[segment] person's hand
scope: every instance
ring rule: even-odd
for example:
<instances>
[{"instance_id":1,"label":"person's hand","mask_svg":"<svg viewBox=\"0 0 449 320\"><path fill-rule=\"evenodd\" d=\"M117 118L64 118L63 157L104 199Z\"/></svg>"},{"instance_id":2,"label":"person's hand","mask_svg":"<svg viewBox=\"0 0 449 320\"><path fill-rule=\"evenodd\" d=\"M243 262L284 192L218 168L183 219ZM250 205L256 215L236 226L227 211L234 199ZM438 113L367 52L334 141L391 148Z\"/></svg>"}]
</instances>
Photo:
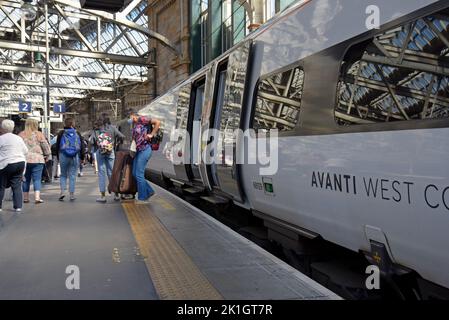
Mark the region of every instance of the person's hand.
<instances>
[{"instance_id":1,"label":"person's hand","mask_svg":"<svg viewBox=\"0 0 449 320\"><path fill-rule=\"evenodd\" d=\"M154 136L151 134L147 134L147 139L148 141L152 139Z\"/></svg>"}]
</instances>

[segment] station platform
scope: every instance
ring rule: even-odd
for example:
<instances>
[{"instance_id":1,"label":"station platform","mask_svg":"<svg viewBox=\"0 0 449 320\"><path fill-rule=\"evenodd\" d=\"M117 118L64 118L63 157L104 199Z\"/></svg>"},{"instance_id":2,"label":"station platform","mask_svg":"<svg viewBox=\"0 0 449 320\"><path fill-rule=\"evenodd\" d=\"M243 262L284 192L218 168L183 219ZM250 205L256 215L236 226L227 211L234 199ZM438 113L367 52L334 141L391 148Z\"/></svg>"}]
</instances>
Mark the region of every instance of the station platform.
<instances>
[{"instance_id":1,"label":"station platform","mask_svg":"<svg viewBox=\"0 0 449 320\"><path fill-rule=\"evenodd\" d=\"M58 202L59 189L58 182L45 186L42 197L46 202L40 205L26 204L23 213L18 215L10 210L11 202L4 202L0 223L0 299L120 299L233 300L340 299L338 296L193 206L158 186L154 186L156 194L148 205L137 205L132 201L114 202L111 195L106 204L95 203L98 193L96 177L92 171L87 171L84 176L77 179L77 201ZM66 268L72 265L80 268L80 290L69 290L66 286Z\"/></svg>"}]
</instances>

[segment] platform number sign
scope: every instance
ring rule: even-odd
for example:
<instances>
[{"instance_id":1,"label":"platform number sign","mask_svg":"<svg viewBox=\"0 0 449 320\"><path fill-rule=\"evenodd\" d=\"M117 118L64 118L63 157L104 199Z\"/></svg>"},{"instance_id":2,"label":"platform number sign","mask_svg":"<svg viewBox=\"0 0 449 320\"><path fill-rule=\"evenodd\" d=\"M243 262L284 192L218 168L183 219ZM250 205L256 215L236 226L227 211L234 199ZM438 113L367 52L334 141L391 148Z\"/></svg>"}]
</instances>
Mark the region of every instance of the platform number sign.
<instances>
[{"instance_id":1,"label":"platform number sign","mask_svg":"<svg viewBox=\"0 0 449 320\"><path fill-rule=\"evenodd\" d=\"M32 112L32 104L31 102L21 101L19 103L19 112L24 113L28 113Z\"/></svg>"},{"instance_id":2,"label":"platform number sign","mask_svg":"<svg viewBox=\"0 0 449 320\"><path fill-rule=\"evenodd\" d=\"M54 113L65 113L66 111L65 104L63 103L56 103L53 105L53 109Z\"/></svg>"}]
</instances>

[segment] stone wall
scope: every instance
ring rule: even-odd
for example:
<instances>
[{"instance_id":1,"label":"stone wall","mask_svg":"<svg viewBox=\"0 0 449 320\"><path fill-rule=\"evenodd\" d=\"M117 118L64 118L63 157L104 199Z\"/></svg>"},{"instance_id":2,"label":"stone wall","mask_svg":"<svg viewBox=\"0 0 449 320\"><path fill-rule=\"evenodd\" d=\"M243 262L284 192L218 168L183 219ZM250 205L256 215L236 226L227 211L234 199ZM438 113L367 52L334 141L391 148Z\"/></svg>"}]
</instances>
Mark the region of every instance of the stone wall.
<instances>
[{"instance_id":1,"label":"stone wall","mask_svg":"<svg viewBox=\"0 0 449 320\"><path fill-rule=\"evenodd\" d=\"M163 94L172 87L189 76L190 68L189 37L189 0L148 0L149 4L147 13L149 17L149 28L157 32L165 37L176 46L177 50L180 54L176 54L156 40L150 38L149 47L154 53L153 60L156 64L156 69L149 69L149 76L150 80L145 83L137 85L120 84L116 93L99 92L88 99L79 100L70 105L68 116L74 117L78 128L82 133L91 129L95 120L103 113L108 114L112 121L117 119L123 119L127 109L132 108L138 110L149 104L154 97ZM107 100L115 100L120 99L116 111ZM56 132L63 126L55 123L52 127L52 132ZM101 103L97 100L106 100Z\"/></svg>"},{"instance_id":2,"label":"stone wall","mask_svg":"<svg viewBox=\"0 0 449 320\"><path fill-rule=\"evenodd\" d=\"M179 82L187 78L189 74L190 63L189 50L189 0L149 0L148 14L149 18L149 27L167 38L173 43L181 54L177 55L171 50L163 45L159 41L150 39L150 48L155 51L155 63L157 64L156 73L156 87L157 95L162 95L169 89Z\"/></svg>"}]
</instances>

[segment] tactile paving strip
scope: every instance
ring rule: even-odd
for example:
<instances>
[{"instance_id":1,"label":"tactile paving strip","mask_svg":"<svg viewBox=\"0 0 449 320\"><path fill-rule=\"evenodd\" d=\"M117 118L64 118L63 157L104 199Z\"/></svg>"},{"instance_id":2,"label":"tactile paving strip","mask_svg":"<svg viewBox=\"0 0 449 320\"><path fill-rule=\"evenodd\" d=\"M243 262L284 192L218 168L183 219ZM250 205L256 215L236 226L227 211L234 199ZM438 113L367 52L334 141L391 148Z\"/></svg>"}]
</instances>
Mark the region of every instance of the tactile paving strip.
<instances>
[{"instance_id":1,"label":"tactile paving strip","mask_svg":"<svg viewBox=\"0 0 449 320\"><path fill-rule=\"evenodd\" d=\"M221 300L223 298L196 266L191 259L153 213L150 207L145 205L136 205L132 202L122 203L142 255L145 257L145 262L155 287L160 299L181 300Z\"/></svg>"}]
</instances>

